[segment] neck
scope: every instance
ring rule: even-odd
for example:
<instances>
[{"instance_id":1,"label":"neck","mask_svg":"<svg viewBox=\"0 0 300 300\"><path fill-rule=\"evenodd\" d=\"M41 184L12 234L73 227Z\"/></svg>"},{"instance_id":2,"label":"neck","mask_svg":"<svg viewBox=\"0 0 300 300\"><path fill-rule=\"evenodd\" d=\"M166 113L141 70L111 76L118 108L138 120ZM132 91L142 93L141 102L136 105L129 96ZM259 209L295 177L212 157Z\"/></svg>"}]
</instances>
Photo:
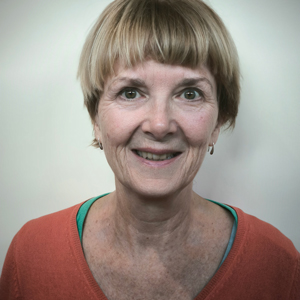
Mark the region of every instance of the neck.
<instances>
[{"instance_id":1,"label":"neck","mask_svg":"<svg viewBox=\"0 0 300 300\"><path fill-rule=\"evenodd\" d=\"M145 196L140 196L136 194L118 187L112 195L111 199L114 204L113 215L116 240L124 247L139 247L137 246L156 248L163 248L167 245L172 246L176 245L176 242L183 243L189 234L193 219L193 209L195 206L197 196L192 190L192 186L190 185L174 195L153 198Z\"/></svg>"}]
</instances>

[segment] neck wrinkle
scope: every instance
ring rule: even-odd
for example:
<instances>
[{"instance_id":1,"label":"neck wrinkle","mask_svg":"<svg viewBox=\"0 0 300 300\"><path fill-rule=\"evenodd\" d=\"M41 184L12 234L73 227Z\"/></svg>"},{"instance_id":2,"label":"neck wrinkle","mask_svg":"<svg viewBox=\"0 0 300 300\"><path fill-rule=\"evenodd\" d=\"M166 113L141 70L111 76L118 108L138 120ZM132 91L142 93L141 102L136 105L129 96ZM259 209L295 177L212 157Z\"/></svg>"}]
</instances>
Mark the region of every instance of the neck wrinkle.
<instances>
[{"instance_id":1,"label":"neck wrinkle","mask_svg":"<svg viewBox=\"0 0 300 300\"><path fill-rule=\"evenodd\" d=\"M195 206L195 194L190 187L187 188L178 193L178 195L162 199L145 199L145 197L139 197L134 194L129 192L123 193L117 188L118 192L114 192L113 198L114 206L114 223L116 242L122 246L127 248L140 247L144 247L159 248L178 244L183 244L186 240L192 227L193 219L193 209Z\"/></svg>"}]
</instances>

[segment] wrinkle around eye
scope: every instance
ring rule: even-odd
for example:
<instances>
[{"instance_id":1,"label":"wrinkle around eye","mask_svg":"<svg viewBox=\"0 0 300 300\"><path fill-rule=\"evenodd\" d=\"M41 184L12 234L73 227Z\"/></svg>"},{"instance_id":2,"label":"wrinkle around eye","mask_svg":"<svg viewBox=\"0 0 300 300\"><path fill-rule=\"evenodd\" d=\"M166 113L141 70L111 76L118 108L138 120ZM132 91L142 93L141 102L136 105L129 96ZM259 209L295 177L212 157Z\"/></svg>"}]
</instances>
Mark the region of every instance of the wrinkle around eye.
<instances>
[{"instance_id":1,"label":"wrinkle around eye","mask_svg":"<svg viewBox=\"0 0 300 300\"><path fill-rule=\"evenodd\" d=\"M124 88L120 93L121 97L127 101L130 101L141 98L142 96L140 92L135 88ZM132 95L131 96L134 96L132 97L127 97L130 96L130 93L132 93Z\"/></svg>"},{"instance_id":2,"label":"wrinkle around eye","mask_svg":"<svg viewBox=\"0 0 300 300\"><path fill-rule=\"evenodd\" d=\"M187 88L180 94L180 98L182 98L189 101L199 101L204 99L203 93L197 89L195 88ZM188 93L194 93L194 98L188 98Z\"/></svg>"}]
</instances>

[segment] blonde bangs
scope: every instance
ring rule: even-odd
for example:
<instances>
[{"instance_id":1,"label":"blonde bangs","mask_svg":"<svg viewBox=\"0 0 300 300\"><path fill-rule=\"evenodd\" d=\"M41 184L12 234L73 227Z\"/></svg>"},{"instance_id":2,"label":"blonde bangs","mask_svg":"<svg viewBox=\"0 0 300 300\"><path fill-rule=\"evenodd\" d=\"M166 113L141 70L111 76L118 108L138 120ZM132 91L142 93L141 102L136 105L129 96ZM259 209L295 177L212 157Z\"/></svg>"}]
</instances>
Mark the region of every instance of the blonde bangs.
<instances>
[{"instance_id":1,"label":"blonde bangs","mask_svg":"<svg viewBox=\"0 0 300 300\"><path fill-rule=\"evenodd\" d=\"M91 77L94 86L101 90L104 87L98 84L103 83L107 77L113 73L115 62L120 61L127 67L131 67L148 59L152 59L161 63L182 65L195 68L206 62L209 45L209 39L205 25L195 30L195 26L199 27L199 22L193 24L192 19L197 19L200 17L189 7L184 7L189 18L184 18L182 11L181 2L174 1L171 6L169 2L159 1L133 1L118 10L115 16L110 15L110 19L114 19L116 23L107 22L103 21L102 25L97 30L96 37L94 41L90 57ZM114 14L114 10L110 11Z\"/></svg>"}]
</instances>

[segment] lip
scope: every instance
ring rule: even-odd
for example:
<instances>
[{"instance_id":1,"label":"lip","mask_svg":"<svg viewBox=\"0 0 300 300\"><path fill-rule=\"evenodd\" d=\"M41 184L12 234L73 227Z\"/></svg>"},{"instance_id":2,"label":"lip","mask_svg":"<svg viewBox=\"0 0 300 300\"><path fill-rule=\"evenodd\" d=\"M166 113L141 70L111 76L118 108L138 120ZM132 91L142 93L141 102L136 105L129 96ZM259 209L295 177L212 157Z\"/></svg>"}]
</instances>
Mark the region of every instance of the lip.
<instances>
[{"instance_id":1,"label":"lip","mask_svg":"<svg viewBox=\"0 0 300 300\"><path fill-rule=\"evenodd\" d=\"M182 153L181 151L177 151L169 149L163 149L143 148L134 148L136 149L132 149L132 152L137 159L144 164L154 167L163 167L169 165L173 163L180 158L180 157ZM154 154L158 155L169 154L171 153L172 154L176 153L177 155L170 159L162 160L161 161L149 160L142 157L137 154L136 151L148 152Z\"/></svg>"},{"instance_id":2,"label":"lip","mask_svg":"<svg viewBox=\"0 0 300 300\"><path fill-rule=\"evenodd\" d=\"M136 151L147 152L158 155L168 154L172 154L176 153L180 154L183 152L181 151L177 151L173 149L162 149L146 148L135 148L131 150L134 152Z\"/></svg>"}]
</instances>

